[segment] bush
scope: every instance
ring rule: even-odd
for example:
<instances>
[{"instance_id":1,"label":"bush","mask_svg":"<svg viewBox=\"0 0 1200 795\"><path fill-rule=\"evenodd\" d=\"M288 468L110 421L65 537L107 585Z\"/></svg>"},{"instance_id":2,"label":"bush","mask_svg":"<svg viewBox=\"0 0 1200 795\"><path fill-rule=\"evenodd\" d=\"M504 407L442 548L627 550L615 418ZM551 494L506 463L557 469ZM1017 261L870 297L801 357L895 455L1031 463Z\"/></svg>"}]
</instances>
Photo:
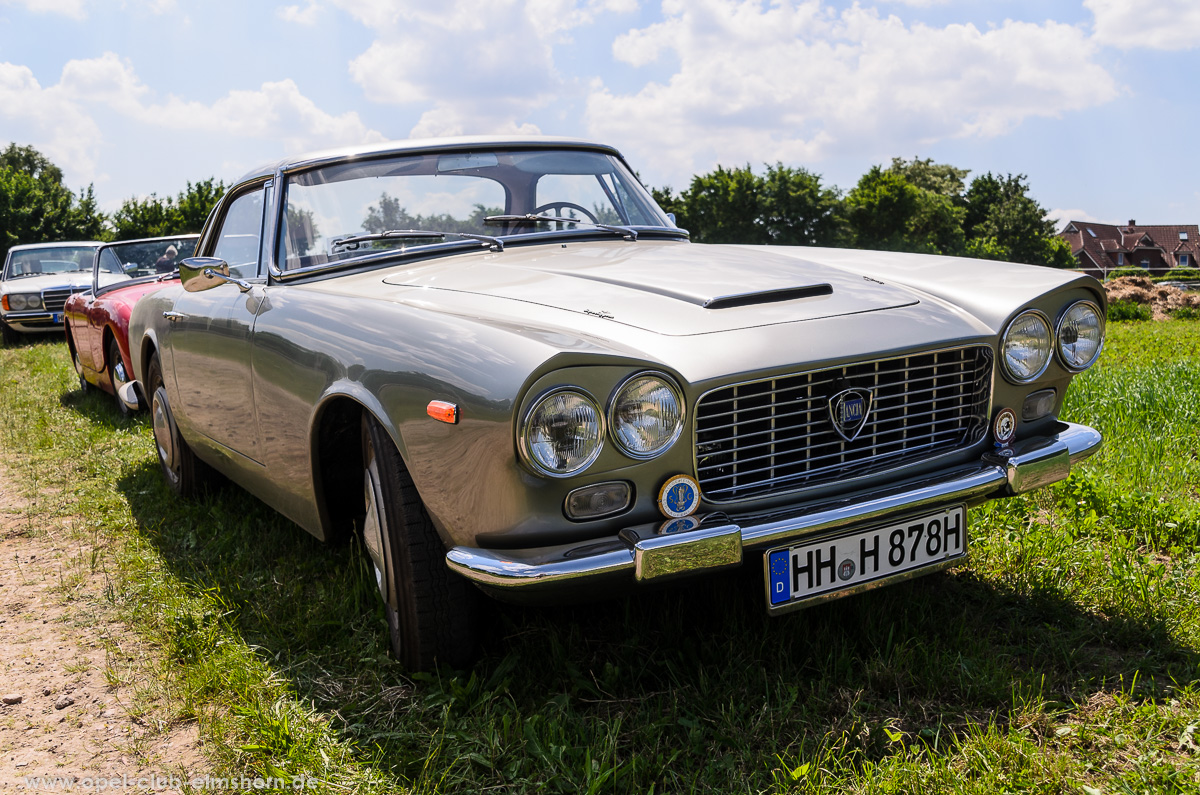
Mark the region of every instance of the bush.
<instances>
[{"instance_id":1,"label":"bush","mask_svg":"<svg viewBox=\"0 0 1200 795\"><path fill-rule=\"evenodd\" d=\"M1176 268L1161 276L1153 277L1154 282L1169 281L1200 281L1200 269L1190 268Z\"/></svg>"},{"instance_id":2,"label":"bush","mask_svg":"<svg viewBox=\"0 0 1200 795\"><path fill-rule=\"evenodd\" d=\"M1108 303L1107 318L1110 322L1131 321L1148 321L1152 318L1151 310L1148 305L1136 303L1131 301L1118 300Z\"/></svg>"},{"instance_id":3,"label":"bush","mask_svg":"<svg viewBox=\"0 0 1200 795\"><path fill-rule=\"evenodd\" d=\"M1147 269L1139 267L1122 267L1111 270L1107 272L1107 280L1128 276L1150 277L1150 273Z\"/></svg>"},{"instance_id":4,"label":"bush","mask_svg":"<svg viewBox=\"0 0 1200 795\"><path fill-rule=\"evenodd\" d=\"M1180 306L1170 313L1173 319L1182 320L1195 320L1200 319L1200 308L1192 306Z\"/></svg>"}]
</instances>

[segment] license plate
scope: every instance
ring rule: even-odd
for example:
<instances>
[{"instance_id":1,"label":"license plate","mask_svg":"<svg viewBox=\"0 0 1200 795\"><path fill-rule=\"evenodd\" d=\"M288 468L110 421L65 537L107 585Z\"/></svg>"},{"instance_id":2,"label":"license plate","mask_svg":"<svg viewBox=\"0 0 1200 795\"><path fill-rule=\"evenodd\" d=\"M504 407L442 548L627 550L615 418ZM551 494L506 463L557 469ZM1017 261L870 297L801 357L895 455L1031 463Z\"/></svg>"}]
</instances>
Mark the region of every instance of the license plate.
<instances>
[{"instance_id":1,"label":"license plate","mask_svg":"<svg viewBox=\"0 0 1200 795\"><path fill-rule=\"evenodd\" d=\"M790 607L822 595L861 587L966 555L966 510L962 505L868 529L856 530L836 537L820 539L789 547L770 550L765 553L768 610L772 612Z\"/></svg>"},{"instance_id":2,"label":"license plate","mask_svg":"<svg viewBox=\"0 0 1200 795\"><path fill-rule=\"evenodd\" d=\"M52 313L52 323L57 324L63 321L63 313Z\"/></svg>"}]
</instances>

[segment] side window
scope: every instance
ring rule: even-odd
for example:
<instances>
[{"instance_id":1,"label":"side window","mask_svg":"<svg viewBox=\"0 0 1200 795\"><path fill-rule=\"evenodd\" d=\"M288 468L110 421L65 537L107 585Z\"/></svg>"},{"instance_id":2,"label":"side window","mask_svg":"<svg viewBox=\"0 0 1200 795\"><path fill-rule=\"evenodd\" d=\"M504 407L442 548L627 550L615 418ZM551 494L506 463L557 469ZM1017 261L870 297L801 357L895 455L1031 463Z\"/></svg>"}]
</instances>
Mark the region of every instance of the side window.
<instances>
[{"instance_id":1,"label":"side window","mask_svg":"<svg viewBox=\"0 0 1200 795\"><path fill-rule=\"evenodd\" d=\"M259 188L235 198L228 208L224 216L215 248L212 255L225 261L230 266L230 275L239 278L253 278L259 275L260 244L263 220L263 189Z\"/></svg>"},{"instance_id":2,"label":"side window","mask_svg":"<svg viewBox=\"0 0 1200 795\"><path fill-rule=\"evenodd\" d=\"M101 273L119 274L124 275L125 270L117 256L111 248L104 250L100 256L99 265L99 269Z\"/></svg>"}]
</instances>

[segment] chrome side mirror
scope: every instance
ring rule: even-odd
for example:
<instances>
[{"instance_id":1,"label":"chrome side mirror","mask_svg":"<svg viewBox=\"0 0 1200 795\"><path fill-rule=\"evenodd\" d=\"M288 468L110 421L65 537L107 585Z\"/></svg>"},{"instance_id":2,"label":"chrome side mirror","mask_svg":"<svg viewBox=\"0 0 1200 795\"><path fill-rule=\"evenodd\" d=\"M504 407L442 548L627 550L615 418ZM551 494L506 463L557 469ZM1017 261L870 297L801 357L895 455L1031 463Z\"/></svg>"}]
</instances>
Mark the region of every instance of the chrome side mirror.
<instances>
[{"instance_id":1,"label":"chrome side mirror","mask_svg":"<svg viewBox=\"0 0 1200 795\"><path fill-rule=\"evenodd\" d=\"M228 264L222 259L211 257L192 257L180 261L179 268L181 281L185 290L191 292L198 292L210 289L221 284L230 283L237 285L240 291L247 292L252 288L248 282L230 276Z\"/></svg>"}]
</instances>

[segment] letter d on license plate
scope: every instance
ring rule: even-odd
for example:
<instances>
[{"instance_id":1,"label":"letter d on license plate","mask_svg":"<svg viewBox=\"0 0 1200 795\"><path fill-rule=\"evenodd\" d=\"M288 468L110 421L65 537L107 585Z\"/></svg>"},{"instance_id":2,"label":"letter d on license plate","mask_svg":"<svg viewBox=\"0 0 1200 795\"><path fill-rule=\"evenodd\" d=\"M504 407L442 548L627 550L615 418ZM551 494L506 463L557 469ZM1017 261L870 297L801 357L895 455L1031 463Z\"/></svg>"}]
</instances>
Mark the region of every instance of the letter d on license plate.
<instances>
[{"instance_id":1,"label":"letter d on license plate","mask_svg":"<svg viewBox=\"0 0 1200 795\"><path fill-rule=\"evenodd\" d=\"M768 612L782 612L823 600L815 597L833 598L910 576L922 569L939 568L965 556L967 545L966 509L960 505L888 524L809 541L795 546L768 550L765 555Z\"/></svg>"}]
</instances>

